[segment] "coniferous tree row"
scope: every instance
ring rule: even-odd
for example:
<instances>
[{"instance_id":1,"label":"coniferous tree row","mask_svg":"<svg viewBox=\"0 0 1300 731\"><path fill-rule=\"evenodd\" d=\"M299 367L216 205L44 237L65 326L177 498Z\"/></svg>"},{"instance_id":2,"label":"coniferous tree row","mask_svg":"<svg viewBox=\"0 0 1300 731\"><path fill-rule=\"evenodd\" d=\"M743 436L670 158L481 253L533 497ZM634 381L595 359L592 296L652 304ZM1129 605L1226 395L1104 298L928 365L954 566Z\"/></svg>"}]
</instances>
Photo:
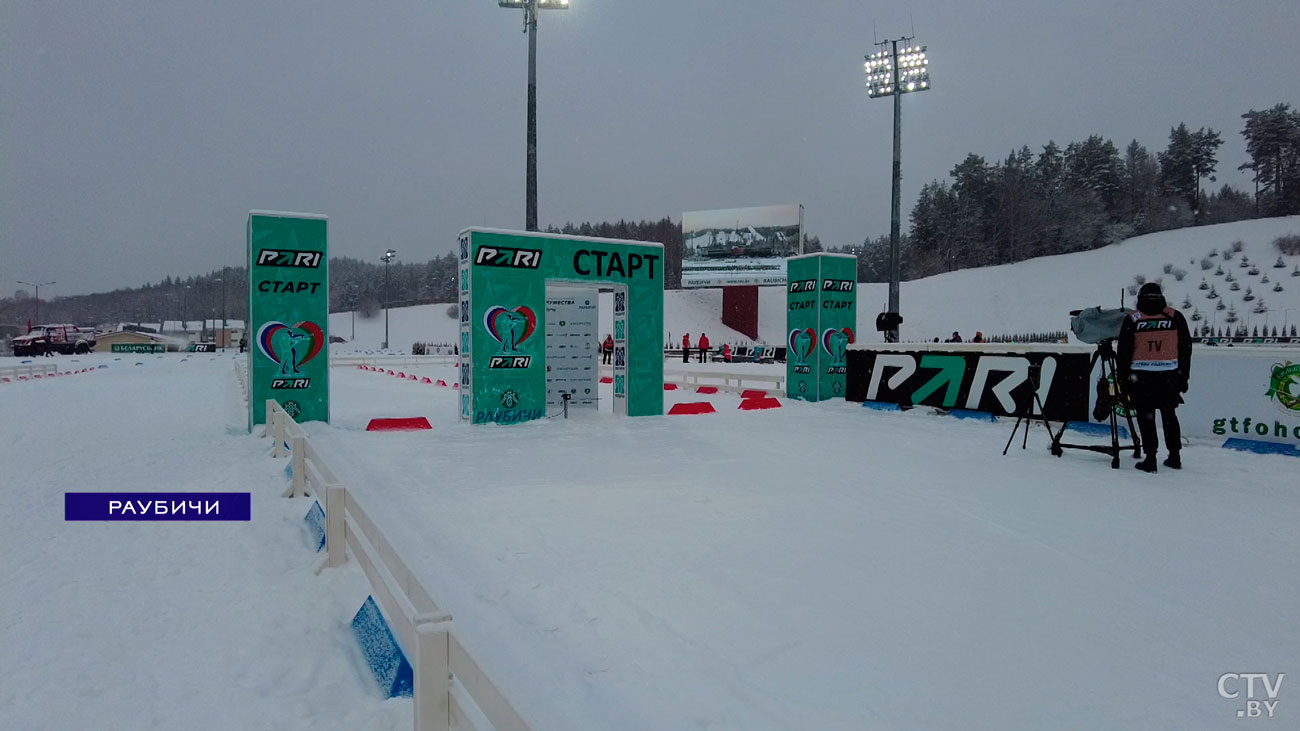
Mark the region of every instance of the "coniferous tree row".
<instances>
[{"instance_id":1,"label":"coniferous tree row","mask_svg":"<svg viewBox=\"0 0 1300 731\"><path fill-rule=\"evenodd\" d=\"M1182 122L1171 129L1164 150L1154 153L1135 139L1120 150L1114 142L1097 135L1061 147L1052 140L1036 150L1023 146L992 162L973 152L952 168L947 179L924 184L910 213L910 231L901 243L903 279L914 279L958 269L1011 263L1039 256L1068 253L1096 248L1142 234L1188 226L1300 213L1300 113L1283 103L1264 111L1250 111L1242 115L1249 161L1238 168L1251 171L1255 190L1246 192L1225 184L1214 190L1222 133L1205 126L1194 130ZM888 236L877 236L857 246L831 247L835 250L858 255L859 281L888 281Z\"/></svg>"}]
</instances>

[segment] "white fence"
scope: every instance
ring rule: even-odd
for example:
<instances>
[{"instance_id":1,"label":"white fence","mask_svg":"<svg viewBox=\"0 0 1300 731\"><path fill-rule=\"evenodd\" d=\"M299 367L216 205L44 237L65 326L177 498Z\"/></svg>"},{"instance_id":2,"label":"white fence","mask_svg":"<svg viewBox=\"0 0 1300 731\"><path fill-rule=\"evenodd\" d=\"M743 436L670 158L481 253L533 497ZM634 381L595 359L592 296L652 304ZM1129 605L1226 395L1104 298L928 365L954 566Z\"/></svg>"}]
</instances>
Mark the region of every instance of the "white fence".
<instances>
[{"instance_id":1,"label":"white fence","mask_svg":"<svg viewBox=\"0 0 1300 731\"><path fill-rule=\"evenodd\" d=\"M767 390L777 395L784 394L786 377L784 372L776 373L704 371L680 371L664 369L664 382L688 387L705 386L713 386L723 391L739 393L748 390ZM600 376L611 376L613 371L611 366L601 365Z\"/></svg>"},{"instance_id":2,"label":"white fence","mask_svg":"<svg viewBox=\"0 0 1300 731\"><path fill-rule=\"evenodd\" d=\"M39 375L43 378L47 376L59 373L58 363L51 360L38 364L25 364L0 368L0 378L8 378L14 381L24 379L31 379Z\"/></svg>"},{"instance_id":3,"label":"white fence","mask_svg":"<svg viewBox=\"0 0 1300 731\"><path fill-rule=\"evenodd\" d=\"M345 564L348 550L367 576L375 601L391 627L398 646L411 663L414 677L415 731L446 731L450 728L504 731L526 731L528 726L451 632L451 616L438 606L356 498L329 469L300 426L273 398L266 401L266 434L272 438L272 457L289 456L293 461L293 480L285 496L325 495L326 531L326 555L316 571Z\"/></svg>"},{"instance_id":4,"label":"white fence","mask_svg":"<svg viewBox=\"0 0 1300 731\"><path fill-rule=\"evenodd\" d=\"M706 371L664 371L664 382L687 386L715 386L721 390L739 392L752 389L772 391L779 393L784 393L785 374L769 375L754 373L730 373Z\"/></svg>"},{"instance_id":5,"label":"white fence","mask_svg":"<svg viewBox=\"0 0 1300 731\"><path fill-rule=\"evenodd\" d=\"M431 366L448 365L456 365L458 361L457 355L401 356L379 355L375 356L330 356L330 366L349 367L354 367L358 365L382 365L386 366L407 365L427 365Z\"/></svg>"},{"instance_id":6,"label":"white fence","mask_svg":"<svg viewBox=\"0 0 1300 731\"><path fill-rule=\"evenodd\" d=\"M248 387L247 364L241 359L234 362L234 368L240 388L243 401L247 406L248 398Z\"/></svg>"}]
</instances>

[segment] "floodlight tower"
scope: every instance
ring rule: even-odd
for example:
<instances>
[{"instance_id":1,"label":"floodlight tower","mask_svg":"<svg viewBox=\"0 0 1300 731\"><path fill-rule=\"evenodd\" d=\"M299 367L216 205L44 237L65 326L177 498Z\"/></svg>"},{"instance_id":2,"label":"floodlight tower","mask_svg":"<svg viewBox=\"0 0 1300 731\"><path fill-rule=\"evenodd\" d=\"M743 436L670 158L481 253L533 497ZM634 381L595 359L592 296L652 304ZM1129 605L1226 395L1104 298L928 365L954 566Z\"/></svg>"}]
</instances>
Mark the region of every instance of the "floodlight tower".
<instances>
[{"instance_id":1,"label":"floodlight tower","mask_svg":"<svg viewBox=\"0 0 1300 731\"><path fill-rule=\"evenodd\" d=\"M537 16L539 10L547 9L568 10L569 0L498 0L499 7L508 8L522 8L524 12L524 31L528 36L528 62L526 162L526 231L538 231L537 220L536 126L536 50Z\"/></svg>"},{"instance_id":2,"label":"floodlight tower","mask_svg":"<svg viewBox=\"0 0 1300 731\"><path fill-rule=\"evenodd\" d=\"M890 272L888 309L891 328L885 331L887 342L898 342L900 269L901 181L901 95L929 89L928 62L925 46L912 45L913 36L879 42L880 50L866 57L865 67L867 92L870 98L894 97L892 188L890 244ZM905 44L900 52L899 43Z\"/></svg>"},{"instance_id":3,"label":"floodlight tower","mask_svg":"<svg viewBox=\"0 0 1300 731\"><path fill-rule=\"evenodd\" d=\"M28 282L20 280L16 280L18 284L34 287L35 291L35 302L36 312L35 316L36 324L40 325L40 299L39 290L41 286L50 286L58 283L54 281L44 282Z\"/></svg>"},{"instance_id":4,"label":"floodlight tower","mask_svg":"<svg viewBox=\"0 0 1300 731\"><path fill-rule=\"evenodd\" d=\"M396 255L396 251L390 248L380 257L384 264L384 278L383 289L385 316L385 335L383 345L383 349L387 350L389 347L389 310L388 269L389 265Z\"/></svg>"}]
</instances>

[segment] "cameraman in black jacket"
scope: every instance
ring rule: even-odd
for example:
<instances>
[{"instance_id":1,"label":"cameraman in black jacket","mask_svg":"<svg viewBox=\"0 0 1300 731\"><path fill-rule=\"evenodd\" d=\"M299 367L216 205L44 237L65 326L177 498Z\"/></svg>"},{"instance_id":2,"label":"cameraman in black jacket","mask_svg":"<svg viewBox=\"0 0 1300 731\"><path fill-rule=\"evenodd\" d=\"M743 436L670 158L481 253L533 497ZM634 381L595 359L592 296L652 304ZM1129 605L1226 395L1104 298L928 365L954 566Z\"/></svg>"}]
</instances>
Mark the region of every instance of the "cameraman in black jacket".
<instances>
[{"instance_id":1,"label":"cameraman in black jacket","mask_svg":"<svg viewBox=\"0 0 1300 731\"><path fill-rule=\"evenodd\" d=\"M1168 305L1158 284L1152 282L1142 285L1138 295L1137 308L1123 320L1117 344L1117 367L1120 380L1129 395L1135 409L1145 458L1135 466L1146 472L1156 472L1156 454L1159 446L1155 423L1155 410L1161 411L1163 429L1169 455L1163 464L1171 469L1180 469L1181 434L1176 409L1188 387L1192 341L1186 320L1182 314Z\"/></svg>"}]
</instances>

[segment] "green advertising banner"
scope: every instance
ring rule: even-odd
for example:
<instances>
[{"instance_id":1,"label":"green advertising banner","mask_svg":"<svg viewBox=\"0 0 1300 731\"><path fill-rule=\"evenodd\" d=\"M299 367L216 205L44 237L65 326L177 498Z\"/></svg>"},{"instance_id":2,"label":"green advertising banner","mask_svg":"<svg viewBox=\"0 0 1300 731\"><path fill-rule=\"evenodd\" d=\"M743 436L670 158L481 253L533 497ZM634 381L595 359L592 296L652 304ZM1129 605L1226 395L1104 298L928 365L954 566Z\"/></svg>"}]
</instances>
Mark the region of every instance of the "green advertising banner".
<instances>
[{"instance_id":1,"label":"green advertising banner","mask_svg":"<svg viewBox=\"0 0 1300 731\"><path fill-rule=\"evenodd\" d=\"M819 352L818 339L818 302L820 275L820 257L814 254L788 258L787 263L787 358L787 398L817 401Z\"/></svg>"},{"instance_id":2,"label":"green advertising banner","mask_svg":"<svg viewBox=\"0 0 1300 731\"><path fill-rule=\"evenodd\" d=\"M469 228L459 235L461 348L460 353L461 418L476 423L517 423L546 417L546 284L613 290L614 324L613 386L614 412L635 416L663 414L663 253L661 244L619 240Z\"/></svg>"},{"instance_id":3,"label":"green advertising banner","mask_svg":"<svg viewBox=\"0 0 1300 731\"><path fill-rule=\"evenodd\" d=\"M296 421L329 421L327 218L321 215L254 211L249 214L247 231L249 284L248 329L249 429L265 421L265 400L275 398Z\"/></svg>"},{"instance_id":4,"label":"green advertising banner","mask_svg":"<svg viewBox=\"0 0 1300 731\"><path fill-rule=\"evenodd\" d=\"M818 379L819 400L845 397L847 365L846 356L848 348L856 339L856 285L857 263L853 255L820 254L821 267L820 278L818 341L820 352L820 369Z\"/></svg>"},{"instance_id":5,"label":"green advertising banner","mask_svg":"<svg viewBox=\"0 0 1300 731\"><path fill-rule=\"evenodd\" d=\"M157 343L115 343L110 346L111 352L118 353L166 353L166 348L165 344Z\"/></svg>"},{"instance_id":6,"label":"green advertising banner","mask_svg":"<svg viewBox=\"0 0 1300 731\"><path fill-rule=\"evenodd\" d=\"M846 356L848 346L856 340L856 259L850 255L816 253L787 259L787 397L811 401L842 398L845 393L847 367Z\"/></svg>"}]
</instances>

